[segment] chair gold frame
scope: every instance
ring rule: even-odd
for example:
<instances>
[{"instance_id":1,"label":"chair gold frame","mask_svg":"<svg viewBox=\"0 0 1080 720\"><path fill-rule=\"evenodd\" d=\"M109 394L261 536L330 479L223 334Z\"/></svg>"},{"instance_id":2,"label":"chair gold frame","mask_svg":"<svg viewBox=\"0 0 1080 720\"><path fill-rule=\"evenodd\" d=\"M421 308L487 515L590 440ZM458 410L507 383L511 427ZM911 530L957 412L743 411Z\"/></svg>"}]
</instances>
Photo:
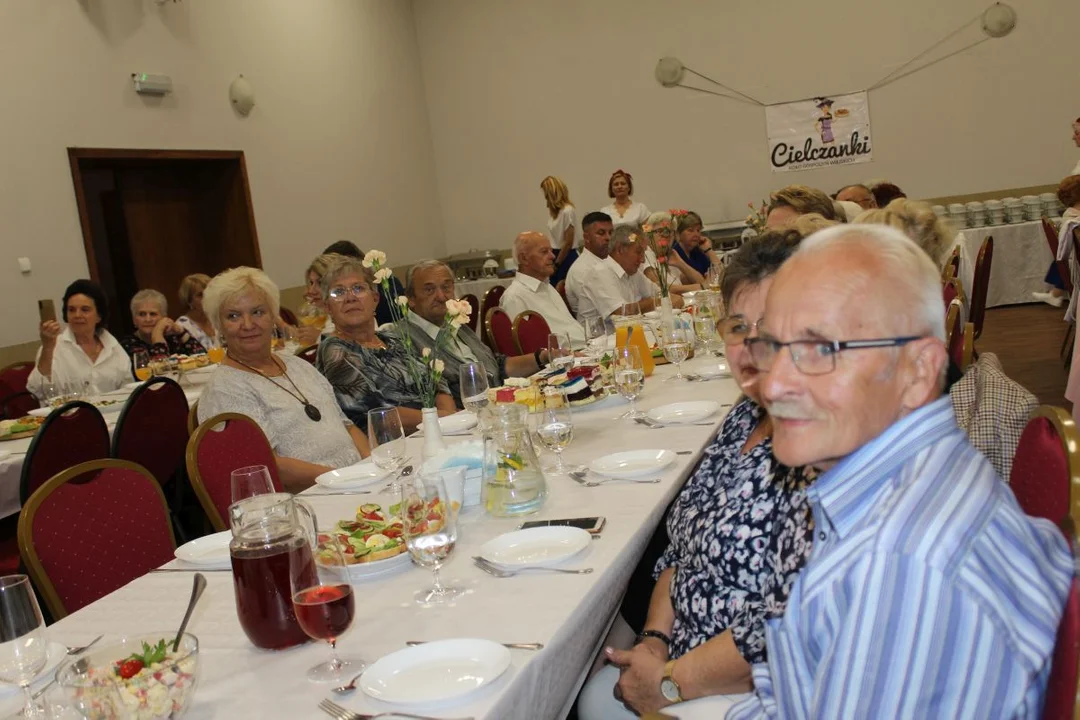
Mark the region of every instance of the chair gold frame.
<instances>
[{"instance_id":1,"label":"chair gold frame","mask_svg":"<svg viewBox=\"0 0 1080 720\"><path fill-rule=\"evenodd\" d=\"M1049 405L1041 405L1033 413L1029 421L1038 418L1045 418L1051 423L1061 441L1066 454L1070 479L1069 498L1069 513L1062 521L1062 527L1066 532L1071 542L1076 536L1076 529L1080 522L1080 432L1071 414L1061 407Z\"/></svg>"},{"instance_id":2,"label":"chair gold frame","mask_svg":"<svg viewBox=\"0 0 1080 720\"><path fill-rule=\"evenodd\" d=\"M485 333L488 339L488 346L494 353L501 354L506 354L498 347L498 343L492 330L492 318L496 312L501 312L509 318L508 314L499 306L489 307L485 315L484 322ZM517 344L516 337L513 337L513 322L511 326L512 339L516 347Z\"/></svg>"},{"instance_id":3,"label":"chair gold frame","mask_svg":"<svg viewBox=\"0 0 1080 720\"><path fill-rule=\"evenodd\" d=\"M512 323L512 335L518 354L524 354L524 350L519 338L519 327L521 323L525 322L534 316L539 318L544 321L546 326L547 320L538 312L530 310L526 310L518 314ZM548 327L550 335L550 325Z\"/></svg>"},{"instance_id":4,"label":"chair gold frame","mask_svg":"<svg viewBox=\"0 0 1080 720\"><path fill-rule=\"evenodd\" d=\"M191 405L189 409L187 424L187 429L190 437L195 431L199 424L197 411L198 409L198 400L196 399Z\"/></svg>"},{"instance_id":5,"label":"chair gold frame","mask_svg":"<svg viewBox=\"0 0 1080 720\"><path fill-rule=\"evenodd\" d=\"M103 459L85 462L63 471L52 477L34 492L22 509L19 517L17 535L20 554L34 585L42 596L55 621L67 616L68 612L43 566L33 542L32 530L35 517L43 504L56 489L73 479L94 471L115 468L130 470L142 474L160 499L171 543L175 550L176 545L174 532L170 520L170 510L159 483L143 466L132 462L114 459Z\"/></svg>"}]
</instances>

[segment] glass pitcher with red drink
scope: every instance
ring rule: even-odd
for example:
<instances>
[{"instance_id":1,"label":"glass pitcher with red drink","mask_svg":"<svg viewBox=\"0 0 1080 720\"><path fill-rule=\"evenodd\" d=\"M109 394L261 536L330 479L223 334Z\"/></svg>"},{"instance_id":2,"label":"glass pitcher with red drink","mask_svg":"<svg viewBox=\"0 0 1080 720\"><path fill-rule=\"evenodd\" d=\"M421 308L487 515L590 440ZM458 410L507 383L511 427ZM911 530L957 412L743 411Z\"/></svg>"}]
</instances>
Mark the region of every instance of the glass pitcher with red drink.
<instances>
[{"instance_id":1,"label":"glass pitcher with red drink","mask_svg":"<svg viewBox=\"0 0 1080 720\"><path fill-rule=\"evenodd\" d=\"M294 610L291 568L308 568L311 587L319 584L311 549L315 535L315 515L308 504L287 493L255 495L235 503L229 507L232 535L230 550L238 617L244 632L255 646L265 649L283 649L307 642L309 637L299 624Z\"/></svg>"}]
</instances>

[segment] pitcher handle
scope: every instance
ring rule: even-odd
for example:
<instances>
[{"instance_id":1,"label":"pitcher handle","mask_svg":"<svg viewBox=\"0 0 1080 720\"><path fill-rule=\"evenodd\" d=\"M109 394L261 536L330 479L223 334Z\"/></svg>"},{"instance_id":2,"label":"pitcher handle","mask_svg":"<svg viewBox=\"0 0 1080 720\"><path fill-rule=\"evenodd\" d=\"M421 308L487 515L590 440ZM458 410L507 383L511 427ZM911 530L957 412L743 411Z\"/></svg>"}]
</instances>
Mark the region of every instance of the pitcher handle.
<instances>
[{"instance_id":1,"label":"pitcher handle","mask_svg":"<svg viewBox=\"0 0 1080 720\"><path fill-rule=\"evenodd\" d=\"M309 544L314 547L316 544L318 530L317 525L316 513L308 502L297 497L293 498L299 524L306 533Z\"/></svg>"}]
</instances>

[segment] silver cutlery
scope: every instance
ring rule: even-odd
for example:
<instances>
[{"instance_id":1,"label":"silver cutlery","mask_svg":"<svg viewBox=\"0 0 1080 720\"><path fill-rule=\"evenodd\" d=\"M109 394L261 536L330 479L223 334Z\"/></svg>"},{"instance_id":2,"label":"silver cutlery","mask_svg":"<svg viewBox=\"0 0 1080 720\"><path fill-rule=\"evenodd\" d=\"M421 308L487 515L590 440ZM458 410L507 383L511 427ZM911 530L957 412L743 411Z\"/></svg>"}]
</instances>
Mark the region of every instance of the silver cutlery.
<instances>
[{"instance_id":1,"label":"silver cutlery","mask_svg":"<svg viewBox=\"0 0 1080 720\"><path fill-rule=\"evenodd\" d=\"M511 649L534 650L540 650L544 648L543 643L499 643L503 646ZM429 641L407 641L405 645L412 647L425 644Z\"/></svg>"},{"instance_id":2,"label":"silver cutlery","mask_svg":"<svg viewBox=\"0 0 1080 720\"><path fill-rule=\"evenodd\" d=\"M149 571L151 574L164 573L196 573L219 572L232 572L231 568L210 568L201 567L197 568L156 568Z\"/></svg>"},{"instance_id":3,"label":"silver cutlery","mask_svg":"<svg viewBox=\"0 0 1080 720\"><path fill-rule=\"evenodd\" d=\"M677 455L692 455L694 451L688 450L679 450L674 452Z\"/></svg>"},{"instance_id":4,"label":"silver cutlery","mask_svg":"<svg viewBox=\"0 0 1080 720\"><path fill-rule=\"evenodd\" d=\"M342 695L350 693L356 689L356 683L363 674L363 672L357 674L346 684L338 687L332 688L332 692L336 694Z\"/></svg>"},{"instance_id":5,"label":"silver cutlery","mask_svg":"<svg viewBox=\"0 0 1080 720\"><path fill-rule=\"evenodd\" d=\"M589 470L570 472L569 477L585 487L595 487L613 482L617 482L637 484L656 484L662 481L658 478L650 479L614 478L607 478L595 481L589 481L585 479Z\"/></svg>"},{"instance_id":6,"label":"silver cutlery","mask_svg":"<svg viewBox=\"0 0 1080 720\"><path fill-rule=\"evenodd\" d=\"M82 646L66 646L66 654L70 656L80 654L91 647L102 639L103 635L99 635L87 644Z\"/></svg>"},{"instance_id":7,"label":"silver cutlery","mask_svg":"<svg viewBox=\"0 0 1080 720\"><path fill-rule=\"evenodd\" d=\"M342 496L366 495L374 493L372 492L374 491L363 490L359 491L343 491L321 492L312 492L303 494L306 497Z\"/></svg>"},{"instance_id":8,"label":"silver cutlery","mask_svg":"<svg viewBox=\"0 0 1080 720\"><path fill-rule=\"evenodd\" d=\"M408 720L443 720L443 719L407 713L398 711L390 712L382 712L375 714L362 714L351 711L327 698L320 702L318 707L328 715L339 720L374 720L382 718L402 718ZM454 719L457 720L473 720L473 717Z\"/></svg>"},{"instance_id":9,"label":"silver cutlery","mask_svg":"<svg viewBox=\"0 0 1080 720\"><path fill-rule=\"evenodd\" d=\"M500 578L512 577L520 573L528 571L544 571L565 574L589 574L593 572L593 568L571 569L548 567L522 567L511 570L496 567L485 559L479 556L474 556L473 559L476 566L487 573Z\"/></svg>"},{"instance_id":10,"label":"silver cutlery","mask_svg":"<svg viewBox=\"0 0 1080 720\"><path fill-rule=\"evenodd\" d=\"M400 480L411 475L413 471L413 464L409 464L402 468L402 469L392 481L382 488L383 492L391 491L397 483Z\"/></svg>"},{"instance_id":11,"label":"silver cutlery","mask_svg":"<svg viewBox=\"0 0 1080 720\"><path fill-rule=\"evenodd\" d=\"M84 674L89 668L89 661L85 657L75 662L73 669L76 674ZM53 678L39 689L32 694L32 699L36 700L42 696L50 687L56 683L55 672ZM94 642L101 638L99 637ZM84 647L90 647L88 645Z\"/></svg>"},{"instance_id":12,"label":"silver cutlery","mask_svg":"<svg viewBox=\"0 0 1080 720\"><path fill-rule=\"evenodd\" d=\"M713 426L715 423L711 421L706 422L676 423L667 424L658 422L647 417L637 417L634 421L653 429L666 428L674 428L692 426Z\"/></svg>"}]
</instances>

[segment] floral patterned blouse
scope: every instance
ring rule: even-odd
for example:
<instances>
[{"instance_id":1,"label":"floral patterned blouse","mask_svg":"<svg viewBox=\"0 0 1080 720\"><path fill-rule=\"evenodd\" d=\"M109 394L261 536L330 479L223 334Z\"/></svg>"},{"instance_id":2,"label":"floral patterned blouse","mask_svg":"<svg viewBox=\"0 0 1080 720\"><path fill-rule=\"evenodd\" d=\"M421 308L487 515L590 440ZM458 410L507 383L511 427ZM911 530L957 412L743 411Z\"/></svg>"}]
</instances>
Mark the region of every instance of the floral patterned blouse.
<instances>
[{"instance_id":1,"label":"floral patterned blouse","mask_svg":"<svg viewBox=\"0 0 1080 720\"><path fill-rule=\"evenodd\" d=\"M777 463L768 438L743 455L744 443L765 414L762 408L746 397L731 410L714 441L706 448L702 461L673 504L667 523L670 544L655 566L655 575L669 567L675 568L669 589L675 616L670 654L674 659L730 628L740 655L751 664L765 661L764 621L783 612L791 585L811 552L813 523L805 492L810 481L804 469L793 470Z\"/></svg>"},{"instance_id":2,"label":"floral patterned blouse","mask_svg":"<svg viewBox=\"0 0 1080 720\"><path fill-rule=\"evenodd\" d=\"M330 382L339 405L350 420L366 432L367 428L367 411L384 405L422 409L422 401L407 366L407 351L403 343L393 334L379 331L375 334L385 344L386 348L371 348L334 336L323 339L317 352L316 367ZM445 379L440 381L439 392L448 393Z\"/></svg>"},{"instance_id":3,"label":"floral patterned blouse","mask_svg":"<svg viewBox=\"0 0 1080 720\"><path fill-rule=\"evenodd\" d=\"M120 338L120 343L129 356L133 356L138 352L145 352L151 357L155 356L176 354L181 355L192 355L205 353L205 349L202 344L186 331L182 334L165 335L165 343L149 343L143 340L136 332Z\"/></svg>"}]
</instances>

